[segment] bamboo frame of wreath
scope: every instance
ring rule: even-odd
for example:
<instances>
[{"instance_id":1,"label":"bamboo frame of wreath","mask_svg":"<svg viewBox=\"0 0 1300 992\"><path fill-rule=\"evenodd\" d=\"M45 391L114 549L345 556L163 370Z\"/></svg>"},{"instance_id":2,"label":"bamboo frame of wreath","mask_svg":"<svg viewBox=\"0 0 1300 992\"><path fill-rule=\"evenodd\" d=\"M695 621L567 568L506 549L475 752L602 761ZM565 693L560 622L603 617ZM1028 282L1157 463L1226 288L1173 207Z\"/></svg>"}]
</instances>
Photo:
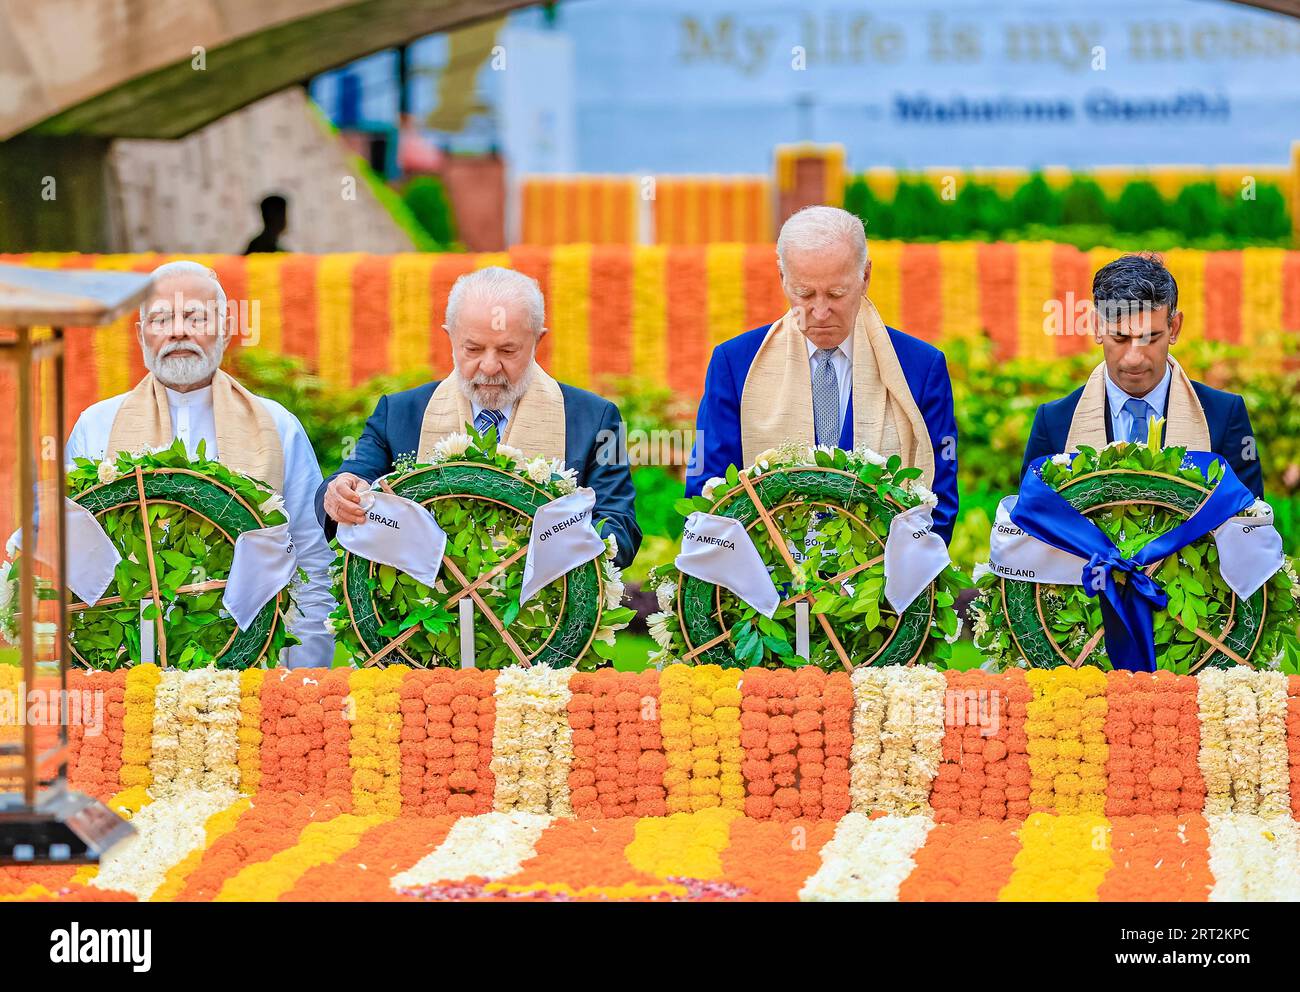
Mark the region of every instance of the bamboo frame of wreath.
<instances>
[{"instance_id":1,"label":"bamboo frame of wreath","mask_svg":"<svg viewBox=\"0 0 1300 992\"><path fill-rule=\"evenodd\" d=\"M442 563L461 587L448 595L443 604L447 610L467 596L471 597L523 668L530 668L534 657L543 651L557 633L557 626L533 651L525 651L510 634L506 626L479 592L480 588L527 554L526 544L485 572L471 580L445 554ZM362 662L360 667L371 667L379 664L395 650L411 667L426 668L403 649L405 642L422 628L416 624L392 638L381 648L373 652ZM470 499L493 503L524 516L518 509L500 500L473 493L449 493L430 498L420 504L425 506L443 499ZM473 463L473 468L497 472L532 488L544 496L550 497L530 480L492 465ZM393 479L383 478L377 483L384 492L396 495L393 486L416 474L426 472L433 466L423 466ZM355 631L357 626L354 608L348 585L345 581L342 586L343 601ZM566 573L558 612L562 615L568 598L568 577ZM604 580L598 565L596 571L598 594L604 596ZM585 653L594 639L596 631L594 626L578 656ZM375 563L369 562L369 574L373 575ZM345 551L345 562L354 555Z\"/></svg>"},{"instance_id":2,"label":"bamboo frame of wreath","mask_svg":"<svg viewBox=\"0 0 1300 992\"><path fill-rule=\"evenodd\" d=\"M1248 661L1222 641L1232 630L1236 622L1238 596L1230 591L1229 613L1222 630L1216 635L1197 626L1191 633L1209 645L1195 665L1189 666L1188 674L1193 674L1205 665L1216 649L1238 664L1253 668ZM1167 479L1203 493L1202 500L1185 519L1195 514L1208 500L1213 490L1184 478L1159 472L1120 468L1091 472L1069 480L1059 491L1064 496L1066 490L1086 480L1111 475L1124 474ZM1104 626L1096 630L1082 646L1078 655L1072 659L1049 633L1048 642L1068 666L1076 669L1082 666L1104 637ZM1026 655L1016 633L1006 606L1006 578L1000 579L1002 611L1008 622L1008 630L1022 656ZM1041 584L1034 583L1035 608L1040 624L1046 633L1047 621L1043 612ZM1164 501L1153 499L1139 505L1158 507L1181 515L1186 512L1179 507ZM1268 600L1266 592L1263 601L1263 609L1251 648L1252 653L1262 635ZM1084 516L1119 505L1132 505L1131 501L1113 501L1092 506ZM1154 575L1168 558L1167 556L1145 567L1144 572L1149 576Z\"/></svg>"},{"instance_id":3,"label":"bamboo frame of wreath","mask_svg":"<svg viewBox=\"0 0 1300 992\"><path fill-rule=\"evenodd\" d=\"M797 566L771 514L790 506L796 505L796 501L783 503L769 510L761 501L751 479L744 471L738 477L759 518L745 527L747 531L761 523L769 537L784 559L786 566L793 571ZM824 580L827 587L841 584L851 577L883 560L884 541L860 517L833 503L814 501L816 505L826 506L857 522L881 547L882 553L866 562ZM688 630L683 624L682 633L689 649L681 658L682 663L691 663L701 654L729 640L733 633L726 626L721 633L697 646L692 644ZM848 656L828 619L822 614L815 614L845 671L852 672L856 667ZM860 481L854 473L823 466L789 466L790 471L830 473L847 476L853 481L850 499ZM877 651L860 663L870 666L891 644L898 631L897 622ZM805 600L811 603L815 598L815 592L806 591L782 600L778 606L785 606ZM715 589L715 616L722 627L721 589ZM904 509L893 497L874 495L900 512ZM928 591L930 621L933 622L934 608L933 582ZM923 640L914 654L906 663L905 667L914 666L925 644ZM678 616L683 612L682 590L680 582L676 594ZM772 470L779 473L787 468Z\"/></svg>"},{"instance_id":4,"label":"bamboo frame of wreath","mask_svg":"<svg viewBox=\"0 0 1300 992\"><path fill-rule=\"evenodd\" d=\"M144 488L144 475L187 475L201 480L225 493L233 502L237 502L258 520L261 515L235 491L212 477L189 469L175 468L146 469L138 464L132 473L136 482L137 499L101 508L95 516L133 505L139 506L145 538L151 587L151 595L158 613L155 619L161 668L169 668L164 620L164 604L161 596L153 554L153 543L148 511L150 505L175 505L204 518L233 546L235 539L221 525L195 507L170 499L147 499ZM219 579L183 585L176 590L177 596L226 588L227 580ZM93 606L80 601L69 603L67 613L124 603L123 596L113 596L98 600ZM68 645L74 660L83 668L91 667L69 638ZM214 663L229 650L239 632L237 627L231 633L222 649L214 657ZM83 497L111 483L99 483L82 491L77 497ZM276 628L272 623L260 653L269 647Z\"/></svg>"}]
</instances>

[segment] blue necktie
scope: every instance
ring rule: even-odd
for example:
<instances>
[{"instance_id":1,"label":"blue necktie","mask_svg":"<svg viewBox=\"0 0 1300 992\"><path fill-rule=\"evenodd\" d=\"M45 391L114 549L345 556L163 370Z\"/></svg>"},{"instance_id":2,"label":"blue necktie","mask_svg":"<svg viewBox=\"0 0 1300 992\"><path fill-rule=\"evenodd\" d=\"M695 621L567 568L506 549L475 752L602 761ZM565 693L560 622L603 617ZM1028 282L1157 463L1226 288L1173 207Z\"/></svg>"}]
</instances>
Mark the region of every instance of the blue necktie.
<instances>
[{"instance_id":1,"label":"blue necktie","mask_svg":"<svg viewBox=\"0 0 1300 992\"><path fill-rule=\"evenodd\" d=\"M497 440L500 441L500 427L506 418L499 410L484 409L475 418L474 425L479 434L485 436L491 428L497 428Z\"/></svg>"},{"instance_id":2,"label":"blue necktie","mask_svg":"<svg viewBox=\"0 0 1300 992\"><path fill-rule=\"evenodd\" d=\"M841 431L840 416L840 400L837 376L831 360L837 349L817 349L814 355L815 365L812 387L816 444L838 446Z\"/></svg>"},{"instance_id":3,"label":"blue necktie","mask_svg":"<svg viewBox=\"0 0 1300 992\"><path fill-rule=\"evenodd\" d=\"M1132 420L1128 440L1135 443L1146 443L1149 434L1148 422L1151 411L1151 407L1144 399L1128 398L1122 408L1131 415Z\"/></svg>"}]
</instances>

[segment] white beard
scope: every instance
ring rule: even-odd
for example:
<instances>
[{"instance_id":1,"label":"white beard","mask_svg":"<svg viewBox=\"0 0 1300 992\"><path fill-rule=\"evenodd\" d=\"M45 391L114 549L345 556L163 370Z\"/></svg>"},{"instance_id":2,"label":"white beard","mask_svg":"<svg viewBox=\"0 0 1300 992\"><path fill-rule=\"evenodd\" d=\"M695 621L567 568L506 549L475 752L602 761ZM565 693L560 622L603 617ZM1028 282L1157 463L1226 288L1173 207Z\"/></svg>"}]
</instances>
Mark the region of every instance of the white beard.
<instances>
[{"instance_id":1,"label":"white beard","mask_svg":"<svg viewBox=\"0 0 1300 992\"><path fill-rule=\"evenodd\" d=\"M183 388L195 386L211 378L219 367L224 353L224 339L220 339L212 353L203 353L195 346L184 344L165 346L161 349L165 354L156 355L144 349L144 361L147 369L166 387Z\"/></svg>"},{"instance_id":2,"label":"white beard","mask_svg":"<svg viewBox=\"0 0 1300 992\"><path fill-rule=\"evenodd\" d=\"M522 397L531 383L534 368L530 362L517 383L511 383L505 380L504 374L494 377L476 376L473 381L467 380L463 375L458 377L462 392L474 405L482 409L490 409L501 410L515 405Z\"/></svg>"}]
</instances>

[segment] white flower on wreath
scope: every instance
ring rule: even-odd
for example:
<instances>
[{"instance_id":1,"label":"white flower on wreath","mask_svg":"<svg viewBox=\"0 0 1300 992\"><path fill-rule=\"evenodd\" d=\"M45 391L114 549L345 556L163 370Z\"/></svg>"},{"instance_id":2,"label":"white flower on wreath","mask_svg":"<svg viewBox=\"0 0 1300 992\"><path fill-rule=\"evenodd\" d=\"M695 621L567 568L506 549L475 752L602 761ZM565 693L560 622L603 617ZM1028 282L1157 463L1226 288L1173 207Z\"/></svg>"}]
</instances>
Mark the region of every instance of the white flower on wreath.
<instances>
[{"instance_id":1,"label":"white flower on wreath","mask_svg":"<svg viewBox=\"0 0 1300 992\"><path fill-rule=\"evenodd\" d=\"M719 488L727 485L726 479L721 477L712 477L703 484L702 491L702 495L707 499L712 499L714 492Z\"/></svg>"},{"instance_id":2,"label":"white flower on wreath","mask_svg":"<svg viewBox=\"0 0 1300 992\"><path fill-rule=\"evenodd\" d=\"M521 449L507 444L499 443L496 450L499 455L503 455L509 458L517 464L524 464L526 457L525 453Z\"/></svg>"},{"instance_id":3,"label":"white flower on wreath","mask_svg":"<svg viewBox=\"0 0 1300 992\"><path fill-rule=\"evenodd\" d=\"M11 559L17 555L21 550L21 530L15 530L11 535L5 545L5 553Z\"/></svg>"},{"instance_id":4,"label":"white flower on wreath","mask_svg":"<svg viewBox=\"0 0 1300 992\"><path fill-rule=\"evenodd\" d=\"M974 565L971 577L973 582L978 583L981 578L992 571L990 562L979 562Z\"/></svg>"},{"instance_id":5,"label":"white flower on wreath","mask_svg":"<svg viewBox=\"0 0 1300 992\"><path fill-rule=\"evenodd\" d=\"M1068 468L1071 464L1071 455L1067 453L1058 453L1051 457L1051 463L1059 467Z\"/></svg>"},{"instance_id":6,"label":"white flower on wreath","mask_svg":"<svg viewBox=\"0 0 1300 992\"><path fill-rule=\"evenodd\" d=\"M611 561L607 560L604 564L605 572L605 608L609 610L617 609L621 605L625 588L622 578L621 569Z\"/></svg>"},{"instance_id":7,"label":"white flower on wreath","mask_svg":"<svg viewBox=\"0 0 1300 992\"><path fill-rule=\"evenodd\" d=\"M911 492L920 498L922 505L926 505L932 507L937 506L938 499L936 494L932 490L916 481L911 488Z\"/></svg>"},{"instance_id":8,"label":"white flower on wreath","mask_svg":"<svg viewBox=\"0 0 1300 992\"><path fill-rule=\"evenodd\" d=\"M551 465L549 461L543 457L539 456L527 462L524 466L524 470L531 481L540 484L549 482L552 474Z\"/></svg>"},{"instance_id":9,"label":"white flower on wreath","mask_svg":"<svg viewBox=\"0 0 1300 992\"><path fill-rule=\"evenodd\" d=\"M264 516L277 512L285 512L285 502L282 495L274 493L260 504L258 508L260 514Z\"/></svg>"},{"instance_id":10,"label":"white flower on wreath","mask_svg":"<svg viewBox=\"0 0 1300 992\"><path fill-rule=\"evenodd\" d=\"M100 462L97 468L97 477L100 483L107 484L116 481L120 476L115 463L115 459L109 459L107 458Z\"/></svg>"},{"instance_id":11,"label":"white flower on wreath","mask_svg":"<svg viewBox=\"0 0 1300 992\"><path fill-rule=\"evenodd\" d=\"M675 599L677 588L677 584L672 581L668 581L659 585L656 589L656 598L660 611L670 611Z\"/></svg>"},{"instance_id":12,"label":"white flower on wreath","mask_svg":"<svg viewBox=\"0 0 1300 992\"><path fill-rule=\"evenodd\" d=\"M437 460L444 460L464 455L473 441L468 434L461 432L447 435L438 441L434 447L434 454L441 457Z\"/></svg>"},{"instance_id":13,"label":"white flower on wreath","mask_svg":"<svg viewBox=\"0 0 1300 992\"><path fill-rule=\"evenodd\" d=\"M781 457L781 452L776 448L769 448L759 453L755 459L754 465L763 471L769 470L772 464L779 461Z\"/></svg>"},{"instance_id":14,"label":"white flower on wreath","mask_svg":"<svg viewBox=\"0 0 1300 992\"><path fill-rule=\"evenodd\" d=\"M672 640L672 633L671 626L676 616L670 612L664 611L650 614L647 618L647 626L650 635L659 646L665 650L670 647Z\"/></svg>"},{"instance_id":15,"label":"white flower on wreath","mask_svg":"<svg viewBox=\"0 0 1300 992\"><path fill-rule=\"evenodd\" d=\"M616 632L614 627L605 626L598 629L594 636L594 640L600 641L614 646L616 639Z\"/></svg>"},{"instance_id":16,"label":"white flower on wreath","mask_svg":"<svg viewBox=\"0 0 1300 992\"><path fill-rule=\"evenodd\" d=\"M862 459L871 464L884 467L887 463L887 458L883 455L870 448L864 447L857 452Z\"/></svg>"},{"instance_id":17,"label":"white flower on wreath","mask_svg":"<svg viewBox=\"0 0 1300 992\"><path fill-rule=\"evenodd\" d=\"M963 628L963 620L960 615L957 618L957 625L953 634L949 635L945 634L944 640L950 644L954 643L960 638Z\"/></svg>"},{"instance_id":18,"label":"white flower on wreath","mask_svg":"<svg viewBox=\"0 0 1300 992\"><path fill-rule=\"evenodd\" d=\"M611 560L617 556L618 550L618 544L616 536L611 533L605 537L606 550L605 551L605 557Z\"/></svg>"}]
</instances>

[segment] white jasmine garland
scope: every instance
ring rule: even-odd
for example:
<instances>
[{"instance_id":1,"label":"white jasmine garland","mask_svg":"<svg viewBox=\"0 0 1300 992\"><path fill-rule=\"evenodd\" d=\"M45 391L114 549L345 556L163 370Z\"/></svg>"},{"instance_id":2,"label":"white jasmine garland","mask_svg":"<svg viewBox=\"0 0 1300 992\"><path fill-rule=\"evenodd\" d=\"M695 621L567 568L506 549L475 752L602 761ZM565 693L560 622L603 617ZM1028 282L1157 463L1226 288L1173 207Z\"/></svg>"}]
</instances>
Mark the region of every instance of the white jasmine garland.
<instances>
[{"instance_id":1,"label":"white jasmine garland","mask_svg":"<svg viewBox=\"0 0 1300 992\"><path fill-rule=\"evenodd\" d=\"M536 843L555 818L550 816L525 812L496 812L487 814L459 818L441 844L410 868L392 877L389 884L396 890L443 882L457 882L470 877L480 877L489 881L507 877L518 872L523 864L536 855Z\"/></svg>"},{"instance_id":2,"label":"white jasmine garland","mask_svg":"<svg viewBox=\"0 0 1300 992\"><path fill-rule=\"evenodd\" d=\"M602 561L602 567L604 574L605 609L614 610L621 606L625 590L621 569L609 559L607 558Z\"/></svg>"},{"instance_id":3,"label":"white jasmine garland","mask_svg":"<svg viewBox=\"0 0 1300 992\"><path fill-rule=\"evenodd\" d=\"M667 650L672 644L672 628L677 620L673 612L662 611L650 614L647 619L648 632L661 649Z\"/></svg>"},{"instance_id":4,"label":"white jasmine garland","mask_svg":"<svg viewBox=\"0 0 1300 992\"><path fill-rule=\"evenodd\" d=\"M1300 894L1300 827L1287 813L1269 817L1241 813L1225 814L1206 814L1209 837L1209 866L1215 882L1207 898L1213 902L1295 901Z\"/></svg>"},{"instance_id":5,"label":"white jasmine garland","mask_svg":"<svg viewBox=\"0 0 1300 992\"><path fill-rule=\"evenodd\" d=\"M891 814L872 820L864 812L852 811L840 820L833 837L821 850L821 865L815 874L806 881L799 893L800 901L897 901L901 885L915 868L914 854L921 848L935 822L926 815L902 816Z\"/></svg>"},{"instance_id":6,"label":"white jasmine garland","mask_svg":"<svg viewBox=\"0 0 1300 992\"><path fill-rule=\"evenodd\" d=\"M655 590L657 602L660 611L670 611L674 603L677 590L677 584L672 581L667 581L659 585Z\"/></svg>"}]
</instances>

